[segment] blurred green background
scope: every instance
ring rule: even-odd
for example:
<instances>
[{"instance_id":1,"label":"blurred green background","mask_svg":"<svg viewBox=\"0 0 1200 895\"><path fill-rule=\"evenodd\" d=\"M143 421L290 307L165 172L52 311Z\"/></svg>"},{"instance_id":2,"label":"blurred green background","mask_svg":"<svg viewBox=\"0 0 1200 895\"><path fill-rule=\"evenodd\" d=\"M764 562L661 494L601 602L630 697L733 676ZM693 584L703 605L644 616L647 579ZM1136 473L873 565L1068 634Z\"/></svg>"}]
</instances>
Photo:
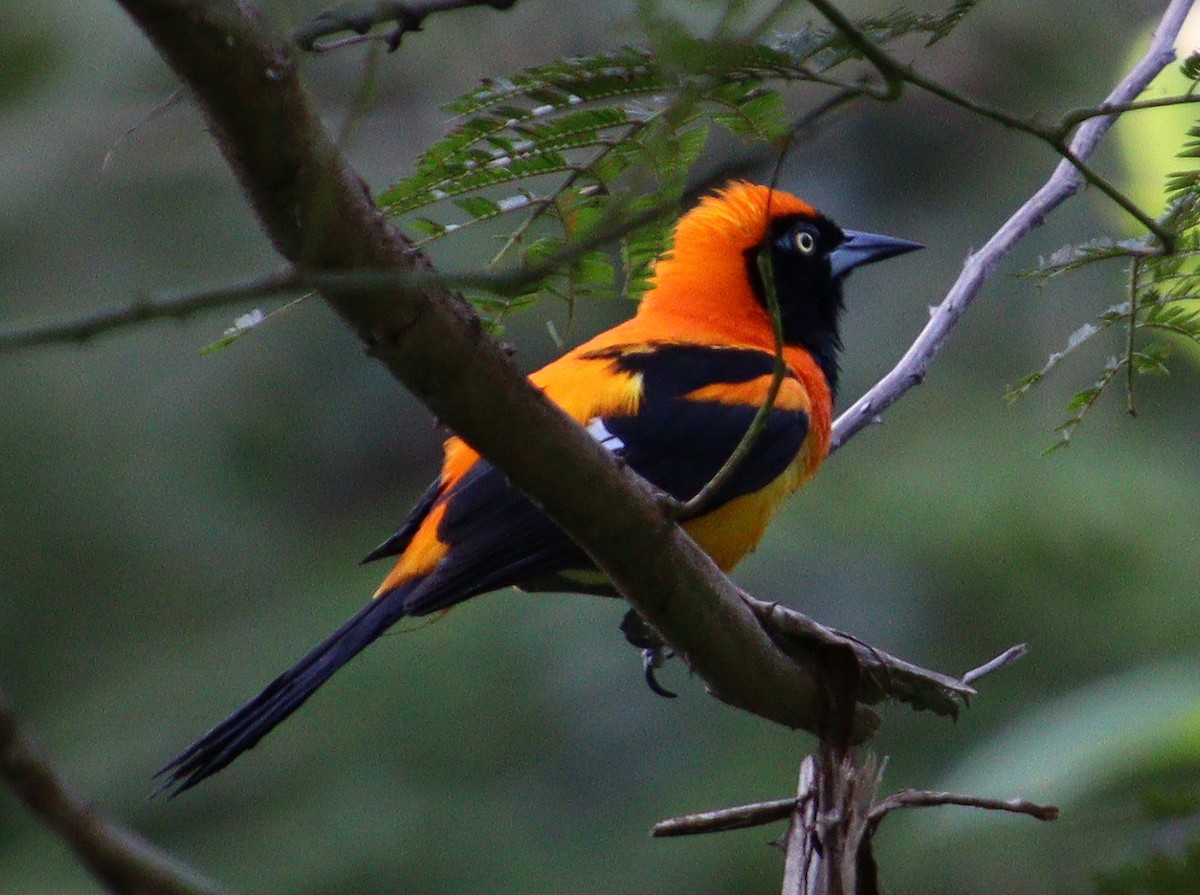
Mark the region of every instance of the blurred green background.
<instances>
[{"instance_id":1,"label":"blurred green background","mask_svg":"<svg viewBox=\"0 0 1200 895\"><path fill-rule=\"evenodd\" d=\"M87 343L0 355L0 682L71 782L101 807L240 893L448 892L774 892L782 868L770 828L693 840L650 841L648 827L667 815L790 794L810 739L718 705L677 667L662 676L682 697L666 702L647 691L611 600L506 594L474 600L440 621L384 637L255 752L178 800L146 800L152 771L324 636L367 598L383 570L354 563L394 528L435 471L440 439L431 421L318 301L308 301L225 350L201 357L239 311L146 326ZM947 788L1061 804L1059 823L941 808L889 819L876 842L887 892L1090 893L1093 873L1183 842L1189 823L1144 820L1145 793L1196 791L1200 741L1200 551L1200 426L1196 370L1179 350L1169 379L1142 383L1136 421L1106 396L1066 450L1043 458L1070 395L1090 382L1120 342L1099 340L1016 407L1003 403L1005 387L1043 362L1077 326L1121 299L1120 270L1097 270L1038 289L1011 276L1063 244L1128 227L1098 195L1085 195L1054 216L994 278L921 387L830 461L738 572L737 581L920 663L958 673L1023 640L1033 655L990 680L957 724L892 707L876 747L891 758L885 788ZM277 264L196 112L185 100L147 120L177 85L116 4L4 3L7 26L0 34L0 241L5 323L53 318L161 292L229 283ZM927 252L857 274L850 284L843 395L849 401L893 365L963 261L1047 175L1055 160L1040 145L913 94L896 105L843 114L795 153L783 181L843 224L925 241ZM377 92L349 147L349 156L377 190L409 171L417 153L449 125L437 106L476 82L559 56L638 41L629 3L524 2L502 15L484 9L435 18L377 65ZM951 38L913 59L949 84L1043 120L1105 96L1159 3L1026 2L983 5ZM0 893L30 895L97 890L60 843L0 792ZM305 76L334 130L344 123L368 56L361 48L304 60ZM545 321L564 327L564 309L550 303L512 322L506 335L529 368L557 353ZM1126 158L1108 146L1099 163L1118 178L1158 121L1151 112L1124 122ZM567 338L576 341L630 312L624 301L585 308ZM321 2L267 5L285 28L320 11Z\"/></svg>"}]
</instances>

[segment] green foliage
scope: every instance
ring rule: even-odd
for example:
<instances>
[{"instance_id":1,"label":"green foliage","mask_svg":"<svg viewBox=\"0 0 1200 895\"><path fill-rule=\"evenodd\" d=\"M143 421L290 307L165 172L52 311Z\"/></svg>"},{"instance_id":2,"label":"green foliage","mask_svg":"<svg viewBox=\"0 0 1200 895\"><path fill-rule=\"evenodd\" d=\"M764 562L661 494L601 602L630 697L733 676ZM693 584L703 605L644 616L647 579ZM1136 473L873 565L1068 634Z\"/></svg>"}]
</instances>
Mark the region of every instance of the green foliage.
<instances>
[{"instance_id":1,"label":"green foliage","mask_svg":"<svg viewBox=\"0 0 1200 895\"><path fill-rule=\"evenodd\" d=\"M955 0L944 13L918 13L902 8L894 10L883 16L862 18L855 23L859 31L877 43L886 43L913 34L926 36L926 47L931 46L948 36L977 4L980 0ZM863 55L844 34L832 26L817 26L775 39L773 45L794 56L796 60L819 70L830 68L848 59L860 59Z\"/></svg>"},{"instance_id":2,"label":"green foliage","mask_svg":"<svg viewBox=\"0 0 1200 895\"><path fill-rule=\"evenodd\" d=\"M379 203L415 236L417 248L464 231L484 231L500 241L488 269L517 271L482 281L493 296L472 298L493 325L504 314L549 293L571 303L581 297L623 294L636 299L646 287L651 265L668 247L669 225L678 212L693 168L703 154L713 123L749 144L780 144L791 130L780 87L789 82L825 82L830 68L859 56L858 50L832 27L811 27L766 42L726 33L736 8L713 38L692 37L685 23L667 18L657 6L643 5L637 19L654 46L557 60L508 77L490 79L444 106L459 123L420 157L413 174L384 191ZM942 15L898 13L857 23L872 39L885 42L916 32L934 42L949 33L978 0L958 0Z\"/></svg>"},{"instance_id":3,"label":"green foliage","mask_svg":"<svg viewBox=\"0 0 1200 895\"><path fill-rule=\"evenodd\" d=\"M1102 311L1096 322L1084 324L1071 335L1063 349L1051 354L1043 367L1019 379L1006 395L1010 401L1020 398L1048 375L1059 363L1100 334L1119 325L1125 329L1121 353L1109 358L1093 382L1073 396L1067 406L1072 415L1057 427L1058 438L1049 451L1068 445L1071 436L1108 386L1124 374L1127 408L1132 415L1136 413L1134 386L1137 376L1168 374L1166 360L1173 342L1185 342L1200 348L1200 273L1193 259L1200 253L1200 170L1194 169L1170 175L1166 187L1169 206L1159 223L1176 238L1169 253L1152 234L1129 240L1096 239L1079 245L1069 245L1040 260L1037 269L1025 274L1041 283L1103 261L1121 260L1126 263L1126 290L1131 299ZM1200 158L1200 124L1190 130L1187 141L1179 154L1180 158ZM1137 347L1148 333L1166 338L1141 348Z\"/></svg>"},{"instance_id":4,"label":"green foliage","mask_svg":"<svg viewBox=\"0 0 1200 895\"><path fill-rule=\"evenodd\" d=\"M1194 82L1200 81L1200 52L1194 52L1180 64L1180 70L1185 77Z\"/></svg>"}]
</instances>

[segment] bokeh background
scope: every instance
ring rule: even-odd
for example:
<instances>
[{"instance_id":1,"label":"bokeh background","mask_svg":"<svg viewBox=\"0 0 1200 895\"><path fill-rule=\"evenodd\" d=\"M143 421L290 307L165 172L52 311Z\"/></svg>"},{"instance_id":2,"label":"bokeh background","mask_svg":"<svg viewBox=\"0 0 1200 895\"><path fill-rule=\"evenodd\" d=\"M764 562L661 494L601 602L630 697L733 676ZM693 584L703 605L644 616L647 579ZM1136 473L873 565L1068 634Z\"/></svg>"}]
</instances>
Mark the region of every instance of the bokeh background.
<instances>
[{"instance_id":1,"label":"bokeh background","mask_svg":"<svg viewBox=\"0 0 1200 895\"><path fill-rule=\"evenodd\" d=\"M448 892L773 892L782 871L771 828L694 840L652 841L646 831L661 816L790 794L810 739L716 704L677 667L663 675L682 698L664 702L643 686L636 656L616 630L622 607L598 598L501 593L381 640L249 756L184 798L146 801L152 771L338 625L371 593L382 570L354 564L398 523L435 471L440 439L427 412L399 389L320 302L308 301L222 351L201 355L240 311L144 326L90 342L0 355L0 681L67 777L96 804L240 893ZM1097 270L1039 288L1013 276L1065 243L1130 231L1100 196L1086 194L1055 215L992 280L923 385L830 461L736 574L738 582L921 663L958 673L1023 640L1033 655L990 680L958 723L890 708L876 748L890 758L885 788L932 787L1056 802L1065 810L1057 824L949 808L889 819L876 841L888 892L1086 893L1095 875L1157 849L1177 851L1192 829L1185 820L1147 820L1154 797L1195 791L1200 742L1200 424L1194 356L1176 349L1170 378L1141 383L1135 421L1117 394L1103 399L1068 449L1044 458L1070 394L1088 384L1120 342L1102 337L1016 406L1005 405L1005 388L1061 346L1075 328L1122 298L1120 270ZM0 44L0 257L6 325L253 277L277 264L196 112L185 100L154 116L177 84L115 3L5 2ZM894 363L972 250L1046 177L1055 160L1041 145L913 94L891 107L861 107L824 127L790 161L783 182L846 225L925 241L927 252L857 274L850 283L843 398L852 399ZM347 152L375 189L397 180L450 122L437 106L478 81L559 56L639 42L630 4L525 0L505 15L482 9L431 19L390 58L355 49L304 60L305 76L334 130L342 128L366 67L375 66L375 91ZM1044 121L1107 94L1161 3L1025 1L982 5L951 38L912 59L953 86ZM22 895L97 891L63 846L0 791L0 893ZM1147 113L1124 121L1098 163L1119 180L1157 181L1164 164L1148 149L1164 128L1176 142L1186 121ZM529 368L557 353L546 322L565 329L564 308L550 302L511 322L505 335ZM577 341L631 311L620 299L579 309L567 341ZM320 12L322 3L265 4L284 28Z\"/></svg>"}]
</instances>

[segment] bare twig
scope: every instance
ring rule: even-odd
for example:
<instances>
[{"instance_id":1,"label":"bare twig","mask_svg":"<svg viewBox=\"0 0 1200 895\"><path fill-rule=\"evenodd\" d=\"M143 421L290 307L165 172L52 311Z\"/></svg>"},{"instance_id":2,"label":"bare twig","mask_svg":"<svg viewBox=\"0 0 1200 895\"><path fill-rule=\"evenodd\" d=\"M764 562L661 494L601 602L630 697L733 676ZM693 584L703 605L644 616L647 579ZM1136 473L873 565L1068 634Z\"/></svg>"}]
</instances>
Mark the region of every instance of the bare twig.
<instances>
[{"instance_id":1,"label":"bare twig","mask_svg":"<svg viewBox=\"0 0 1200 895\"><path fill-rule=\"evenodd\" d=\"M1004 800L973 796L965 796L944 792L907 789L894 794L877 804L871 811L868 817L873 828L890 812L902 809L951 805L1023 814L1047 822L1056 820L1060 813L1058 807L1041 805L1017 798Z\"/></svg>"},{"instance_id":2,"label":"bare twig","mask_svg":"<svg viewBox=\"0 0 1200 895\"><path fill-rule=\"evenodd\" d=\"M875 420L903 394L924 380L932 361L1001 259L1051 212L1080 189L1083 179L1076 165L1065 159L1057 165L1048 181L1004 223L979 251L969 256L958 279L933 313L929 322L896 366L835 421L831 450L835 450L855 434ZM1172 0L1156 30L1149 49L1138 63L1110 94L1104 103L1115 106L1132 101L1175 56L1173 44L1184 18L1192 5L1192 0ZM1072 157L1079 162L1088 159L1115 120L1115 115L1092 118L1081 124L1069 146Z\"/></svg>"},{"instance_id":3,"label":"bare twig","mask_svg":"<svg viewBox=\"0 0 1200 895\"><path fill-rule=\"evenodd\" d=\"M167 293L123 306L89 311L76 317L47 323L39 323L0 329L0 351L67 342L82 343L104 333L132 325L160 319L182 319L204 311L242 303L250 299L275 296L299 291L304 285L290 268L247 281L195 292Z\"/></svg>"},{"instance_id":4,"label":"bare twig","mask_svg":"<svg viewBox=\"0 0 1200 895\"><path fill-rule=\"evenodd\" d=\"M662 820L652 828L652 837L670 837L703 834L750 828L786 819L790 816L797 803L795 797L690 814Z\"/></svg>"},{"instance_id":5,"label":"bare twig","mask_svg":"<svg viewBox=\"0 0 1200 895\"><path fill-rule=\"evenodd\" d=\"M899 98L902 92L904 83L908 80L906 70L877 43L859 29L830 0L810 0L811 5L869 62L873 65L885 82L886 88L882 91L866 87L870 94L883 101L893 101Z\"/></svg>"},{"instance_id":6,"label":"bare twig","mask_svg":"<svg viewBox=\"0 0 1200 895\"><path fill-rule=\"evenodd\" d=\"M840 756L825 743L816 754L807 756L801 764L797 799L790 828L784 842L786 853L782 895L874 895L877 891L869 848L870 834L869 814L880 779L880 763L870 753L857 761L850 755Z\"/></svg>"},{"instance_id":7,"label":"bare twig","mask_svg":"<svg viewBox=\"0 0 1200 895\"><path fill-rule=\"evenodd\" d=\"M406 33L420 30L425 18L432 14L478 6L486 6L498 10L505 10L513 6L516 0L426 0L422 2L387 2L346 3L333 10L323 12L294 31L293 39L300 48L307 51L324 52L374 39L383 41L390 52L396 51ZM394 27L385 34L374 36L367 34L372 28L387 22L395 22ZM317 43L320 39L345 31L354 32L355 36Z\"/></svg>"},{"instance_id":8,"label":"bare twig","mask_svg":"<svg viewBox=\"0 0 1200 895\"><path fill-rule=\"evenodd\" d=\"M870 753L857 759L851 754L838 761L825 749L806 757L800 768L798 797L793 801L793 821L784 842L787 851L782 895L876 895L879 891L878 874L872 853L872 839L884 817L899 809L952 805L1024 814L1043 821L1053 821L1060 815L1057 807L1038 805L1023 799L1003 800L930 791L903 790L871 806L881 778L881 764Z\"/></svg>"},{"instance_id":9,"label":"bare twig","mask_svg":"<svg viewBox=\"0 0 1200 895\"><path fill-rule=\"evenodd\" d=\"M1135 363L1134 359L1138 312L1139 278L1142 262L1140 258L1135 257L1131 259L1129 282L1129 316L1126 337L1126 389L1127 411L1130 416L1137 417L1137 407L1135 397Z\"/></svg>"},{"instance_id":10,"label":"bare twig","mask_svg":"<svg viewBox=\"0 0 1200 895\"><path fill-rule=\"evenodd\" d=\"M0 776L30 812L56 832L92 874L110 891L119 895L225 895L225 890L127 829L101 816L90 804L78 797L58 775L37 743L23 731L14 714L7 696L0 690Z\"/></svg>"},{"instance_id":11,"label":"bare twig","mask_svg":"<svg viewBox=\"0 0 1200 895\"><path fill-rule=\"evenodd\" d=\"M811 661L810 656L821 649L843 649L853 655L859 673L855 685L855 698L860 702L872 704L888 699L904 702L914 709L933 711L941 715L956 716L960 703L976 695L976 691L962 680L906 662L841 631L820 624L795 610L778 603L759 600L743 592L742 597L779 648L800 662Z\"/></svg>"},{"instance_id":12,"label":"bare twig","mask_svg":"<svg viewBox=\"0 0 1200 895\"><path fill-rule=\"evenodd\" d=\"M964 674L961 679L963 684L972 685L978 680L985 676L1003 668L1022 658L1028 654L1028 645L1022 643L1009 648L999 655L986 663Z\"/></svg>"},{"instance_id":13,"label":"bare twig","mask_svg":"<svg viewBox=\"0 0 1200 895\"><path fill-rule=\"evenodd\" d=\"M186 92L180 87L171 92L168 97L161 101L134 124L125 130L113 143L106 152L101 164L101 171L108 169L118 148L142 127L157 119L186 98Z\"/></svg>"}]
</instances>

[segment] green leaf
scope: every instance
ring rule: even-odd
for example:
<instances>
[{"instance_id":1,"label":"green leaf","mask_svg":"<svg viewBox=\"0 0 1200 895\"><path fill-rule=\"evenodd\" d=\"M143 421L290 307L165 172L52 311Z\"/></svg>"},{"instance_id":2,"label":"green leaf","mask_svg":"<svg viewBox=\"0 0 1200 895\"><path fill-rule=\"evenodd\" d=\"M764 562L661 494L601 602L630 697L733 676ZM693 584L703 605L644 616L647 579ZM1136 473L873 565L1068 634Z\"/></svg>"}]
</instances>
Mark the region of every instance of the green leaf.
<instances>
[{"instance_id":1,"label":"green leaf","mask_svg":"<svg viewBox=\"0 0 1200 895\"><path fill-rule=\"evenodd\" d=\"M308 297L306 294L292 300L269 312L264 312L257 308L238 316L234 321L233 325L225 330L221 338L216 340L200 349L200 355L207 355L228 347L243 336L279 316L291 310Z\"/></svg>"},{"instance_id":2,"label":"green leaf","mask_svg":"<svg viewBox=\"0 0 1200 895\"><path fill-rule=\"evenodd\" d=\"M474 196L454 200L454 204L462 210L473 217L478 218L488 217L499 213L500 207L496 202L480 196Z\"/></svg>"},{"instance_id":3,"label":"green leaf","mask_svg":"<svg viewBox=\"0 0 1200 895\"><path fill-rule=\"evenodd\" d=\"M1135 352L1131 355L1130 359L1134 372L1140 375L1146 375L1165 376L1169 375L1169 371L1164 362L1166 356L1165 347L1159 346L1152 346L1152 348L1142 352Z\"/></svg>"},{"instance_id":4,"label":"green leaf","mask_svg":"<svg viewBox=\"0 0 1200 895\"><path fill-rule=\"evenodd\" d=\"M1193 51L1187 58L1180 63L1180 69L1184 76L1190 80L1195 81L1200 81L1200 51Z\"/></svg>"},{"instance_id":5,"label":"green leaf","mask_svg":"<svg viewBox=\"0 0 1200 895\"><path fill-rule=\"evenodd\" d=\"M1072 333L1066 345L1060 350L1051 354L1041 369L1030 373L1018 380L1006 394L1006 399L1011 402L1023 397L1033 386L1043 381L1049 373L1071 354L1100 332L1121 320L1128 318L1129 308L1127 304L1109 309L1101 318L1101 325L1085 324Z\"/></svg>"},{"instance_id":6,"label":"green leaf","mask_svg":"<svg viewBox=\"0 0 1200 895\"><path fill-rule=\"evenodd\" d=\"M1073 412L1071 416L1057 427L1058 441L1052 444L1044 453L1050 453L1067 445L1077 429L1101 395L1125 366L1125 359L1111 358L1102 372L1092 385L1076 393L1068 403L1067 409Z\"/></svg>"},{"instance_id":7,"label":"green leaf","mask_svg":"<svg viewBox=\"0 0 1200 895\"><path fill-rule=\"evenodd\" d=\"M1022 377L1013 384L1005 396L1006 401L1013 402L1024 396L1029 390L1043 379L1045 374L1041 371L1034 371Z\"/></svg>"}]
</instances>

